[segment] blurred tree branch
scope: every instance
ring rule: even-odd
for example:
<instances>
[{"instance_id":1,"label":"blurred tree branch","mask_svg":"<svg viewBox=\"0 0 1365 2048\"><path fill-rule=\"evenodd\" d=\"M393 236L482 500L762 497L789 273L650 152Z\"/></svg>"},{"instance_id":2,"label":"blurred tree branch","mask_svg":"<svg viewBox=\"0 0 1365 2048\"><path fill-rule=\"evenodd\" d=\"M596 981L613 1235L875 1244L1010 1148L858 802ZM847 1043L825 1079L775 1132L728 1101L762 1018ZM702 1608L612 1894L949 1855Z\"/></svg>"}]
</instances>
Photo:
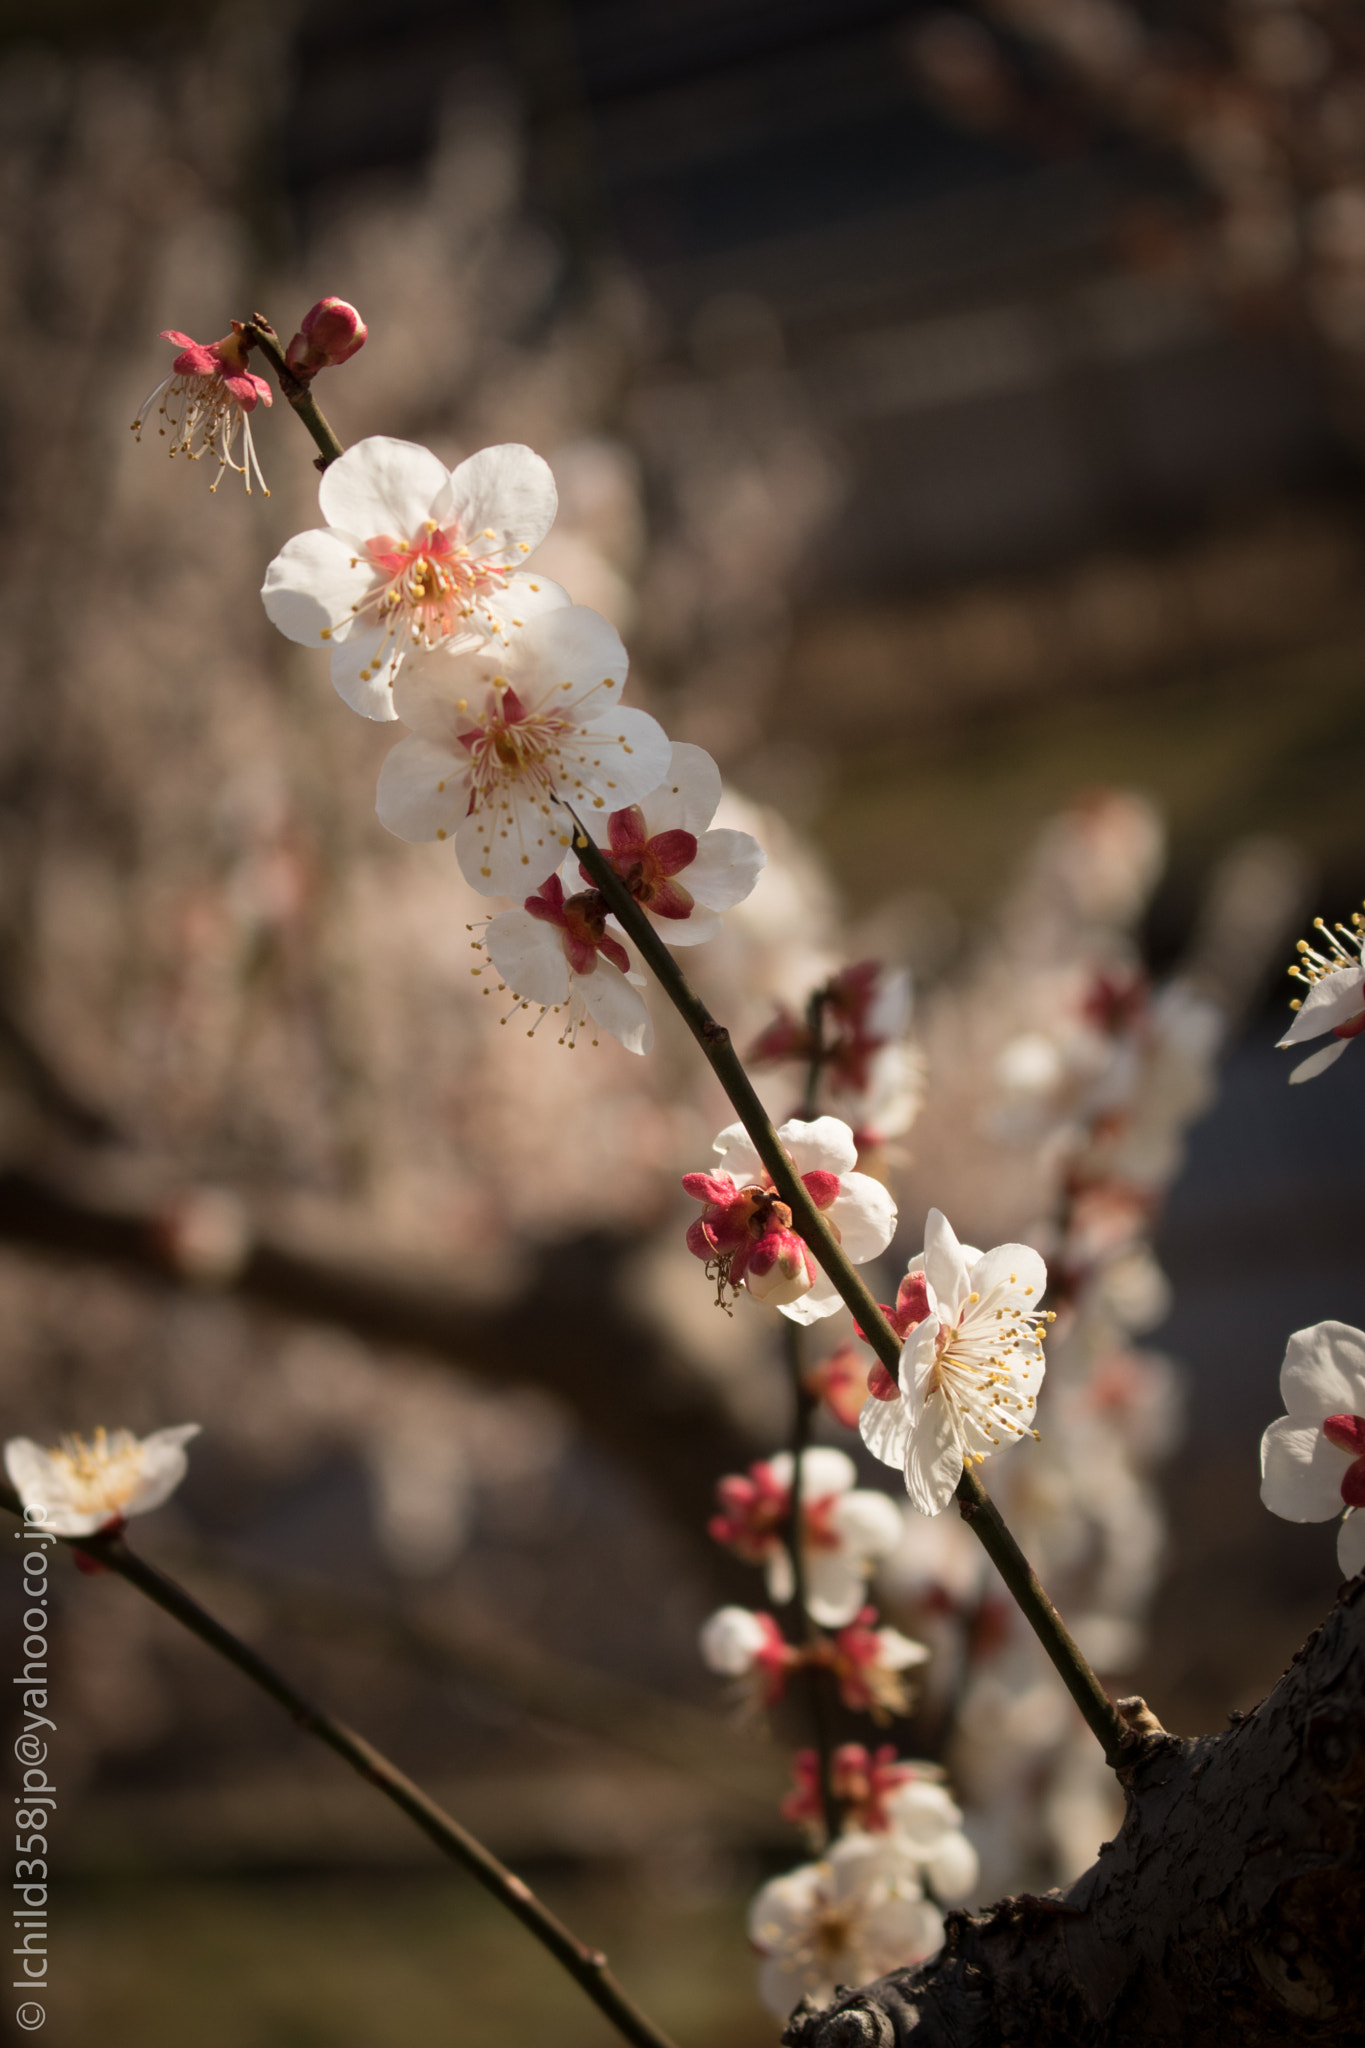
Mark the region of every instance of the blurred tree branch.
<instances>
[{"instance_id":1,"label":"blurred tree branch","mask_svg":"<svg viewBox=\"0 0 1365 2048\"><path fill-rule=\"evenodd\" d=\"M596 1232L538 1247L519 1292L491 1303L421 1279L308 1254L254 1238L236 1270L217 1284L245 1301L300 1319L338 1326L365 1340L400 1345L455 1365L505 1387L522 1381L558 1395L594 1440L642 1483L671 1517L700 1544L717 1471L746 1466L761 1450L658 1327L630 1307L619 1281L634 1240ZM192 1285L165 1248L161 1218L155 1210L113 1209L19 1168L0 1171L0 1243L115 1267L171 1288Z\"/></svg>"}]
</instances>

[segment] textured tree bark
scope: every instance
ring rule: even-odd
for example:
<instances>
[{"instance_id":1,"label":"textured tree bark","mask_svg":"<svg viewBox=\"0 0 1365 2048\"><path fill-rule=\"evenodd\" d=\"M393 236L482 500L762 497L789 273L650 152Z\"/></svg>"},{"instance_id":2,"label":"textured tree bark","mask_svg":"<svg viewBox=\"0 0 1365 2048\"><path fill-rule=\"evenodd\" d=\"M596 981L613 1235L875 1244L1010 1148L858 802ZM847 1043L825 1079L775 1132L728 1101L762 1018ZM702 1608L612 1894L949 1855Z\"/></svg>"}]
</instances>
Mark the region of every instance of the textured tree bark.
<instances>
[{"instance_id":1,"label":"textured tree bark","mask_svg":"<svg viewBox=\"0 0 1365 2048\"><path fill-rule=\"evenodd\" d=\"M1125 1822L1096 1864L1064 1892L1006 1899L986 1914L950 1914L945 1949L931 1962L842 1994L826 2010L799 2007L782 2039L792 2048L1115 2048L1280 2048L1365 2043L1365 1580L1364 1575L1343 1588L1337 1604L1267 1699L1223 1734L1190 1739L1151 1733L1135 1739L1133 1761L1119 1770L1129 1798Z\"/></svg>"}]
</instances>

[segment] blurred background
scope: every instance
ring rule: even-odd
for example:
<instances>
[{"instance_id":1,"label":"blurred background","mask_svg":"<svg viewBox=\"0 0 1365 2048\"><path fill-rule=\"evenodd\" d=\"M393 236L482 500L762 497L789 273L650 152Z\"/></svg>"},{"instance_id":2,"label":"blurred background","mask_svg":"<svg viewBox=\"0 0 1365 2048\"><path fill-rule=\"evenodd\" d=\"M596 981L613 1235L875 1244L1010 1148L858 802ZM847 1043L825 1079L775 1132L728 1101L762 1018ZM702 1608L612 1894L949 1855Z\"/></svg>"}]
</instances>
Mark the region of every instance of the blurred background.
<instances>
[{"instance_id":1,"label":"blurred background","mask_svg":"<svg viewBox=\"0 0 1365 2048\"><path fill-rule=\"evenodd\" d=\"M1343 4L1014 0L957 11L865 0L386 0L203 9L9 2L0 11L3 627L0 637L0 1419L7 1434L201 1421L187 1484L137 1541L527 1872L682 2042L765 2043L742 1916L754 1884L804 1853L775 1811L790 1741L738 1723L694 1646L705 1614L759 1589L703 1532L713 1482L781 1442L787 1393L762 1316L721 1318L680 1239L692 1212L676 1187L729 1116L677 1033L647 1062L499 1031L469 976L470 897L444 849L402 846L373 819L373 778L394 734L346 711L318 659L271 632L255 595L272 553L316 517L311 447L283 405L255 420L268 500L128 434L141 398L170 368L162 327L212 340L259 307L285 336L324 293L358 304L371 339L316 390L343 441L381 431L458 456L512 438L551 459L562 514L537 563L626 634L636 700L716 755L771 864L754 902L694 964L708 998L742 1038L844 961L875 957L911 972L925 1108L881 1150L904 1216L884 1294L937 1202L967 1238L1071 1244L1079 1193L1125 1189L1125 1220L1085 1255L1109 1317L1072 1389L1122 1385L1103 1446L1041 1403L1050 1485L1001 1477L1112 1679L1191 1734L1258 1700L1334 1594L1333 1530L1277 1523L1258 1504L1256 1454L1288 1333L1327 1316L1365 1325L1360 1236L1365 1099L1355 1061L1289 1091L1284 968L1309 915L1346 916L1365 890L1365 22ZM120 1582L60 1576L53 2041L293 2048L519 2036L586 2045L606 2030L533 1948L337 1766ZM947 1761L984 1855L982 1899L1082 1869L1113 1824L1106 1793L1028 1680L977 1672L982 1631L951 1633L953 1572L909 1531L880 1598L942 1668L897 1747ZM1161 1143L1101 1172L1115 1117ZM17 1655L19 1595L0 1588Z\"/></svg>"}]
</instances>

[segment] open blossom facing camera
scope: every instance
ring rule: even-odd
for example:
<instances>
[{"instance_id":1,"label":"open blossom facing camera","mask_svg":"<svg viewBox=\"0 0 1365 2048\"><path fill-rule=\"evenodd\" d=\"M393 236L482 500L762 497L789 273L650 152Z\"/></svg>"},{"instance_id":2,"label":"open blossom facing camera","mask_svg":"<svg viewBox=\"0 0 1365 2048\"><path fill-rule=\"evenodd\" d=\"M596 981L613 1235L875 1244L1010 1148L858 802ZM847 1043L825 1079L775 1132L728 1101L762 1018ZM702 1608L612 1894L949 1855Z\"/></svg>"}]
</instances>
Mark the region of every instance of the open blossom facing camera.
<instances>
[{"instance_id":1,"label":"open blossom facing camera","mask_svg":"<svg viewBox=\"0 0 1365 2048\"><path fill-rule=\"evenodd\" d=\"M851 1459L839 1449L817 1446L807 1450L802 1457L802 1540L807 1610L817 1622L834 1628L851 1621L862 1609L865 1581L878 1562L895 1548L901 1537L901 1519L893 1503L877 1491L855 1488L856 1469ZM747 1475L724 1476L716 1485L720 1509L707 1526L713 1539L766 1570L769 1598L782 1605L795 1593L792 1562L786 1539L790 1520L793 1458L784 1453L754 1464Z\"/></svg>"},{"instance_id":2,"label":"open blossom facing camera","mask_svg":"<svg viewBox=\"0 0 1365 2048\"><path fill-rule=\"evenodd\" d=\"M1027 1245L1009 1244L985 1253L960 1244L945 1216L932 1209L926 1223L924 1254L912 1262L896 1311L888 1311L904 1339L897 1386L887 1374L870 1378L871 1398L860 1415L860 1433L877 1458L902 1468L912 1504L923 1514L938 1514L951 1500L967 1461L979 1462L1003 1444L1031 1434L1037 1391L1043 1376L1042 1326L1048 1319L1037 1307L1048 1280L1043 1259Z\"/></svg>"},{"instance_id":3,"label":"open blossom facing camera","mask_svg":"<svg viewBox=\"0 0 1365 2048\"><path fill-rule=\"evenodd\" d=\"M1315 1078L1341 1057L1351 1039L1365 1032L1365 915L1353 913L1349 930L1340 924L1331 932L1320 917L1313 922L1325 952L1302 940L1298 944L1299 957L1289 974L1308 985L1308 994L1290 1005L1297 1011L1293 1022L1277 1047L1284 1050L1330 1032L1332 1042L1297 1065L1288 1077L1293 1084Z\"/></svg>"},{"instance_id":4,"label":"open blossom facing camera","mask_svg":"<svg viewBox=\"0 0 1365 2048\"><path fill-rule=\"evenodd\" d=\"M793 1226L790 1208L779 1199L743 1126L737 1123L720 1132L714 1147L720 1163L712 1172L685 1175L683 1188L706 1207L687 1232L688 1247L717 1281L718 1301L743 1289L798 1323L808 1324L838 1311L840 1297ZM857 1155L850 1127L830 1116L808 1122L793 1120L780 1127L776 1135L849 1261L856 1266L878 1255L890 1241L896 1226L896 1207L885 1186L853 1170Z\"/></svg>"},{"instance_id":5,"label":"open blossom facing camera","mask_svg":"<svg viewBox=\"0 0 1365 2048\"><path fill-rule=\"evenodd\" d=\"M242 339L242 323L234 322L232 332L213 344L201 344L177 330L163 330L161 338L177 344L181 351L174 360L171 373L149 394L132 426L138 440L154 406L162 422L157 431L170 439L170 455L184 454L193 461L210 454L219 467L210 491L216 491L225 468L243 476L249 495L253 476L269 496L253 446L249 416L259 402L270 407L273 398L267 383L248 369L248 350ZM236 460L236 443L241 440L241 460Z\"/></svg>"},{"instance_id":6,"label":"open blossom facing camera","mask_svg":"<svg viewBox=\"0 0 1365 2048\"><path fill-rule=\"evenodd\" d=\"M449 471L432 452L416 444L379 436L359 441L328 466L321 479L318 501L327 526L294 536L270 564L261 592L267 615L284 634L303 645L330 648L332 683L350 707L375 720L400 717L392 692L402 663L413 651L474 646L500 639L537 614L569 603L561 587L523 570L526 558L550 530L558 504L549 464L524 445L508 444L484 449Z\"/></svg>"},{"instance_id":7,"label":"open blossom facing camera","mask_svg":"<svg viewBox=\"0 0 1365 2048\"><path fill-rule=\"evenodd\" d=\"M584 823L642 910L657 924L670 945L693 945L710 938L720 929L721 914L750 896L767 856L751 834L731 829L708 829L722 798L722 776L712 757L696 745L673 743L665 775L657 787L637 803L607 816L604 833L594 816Z\"/></svg>"},{"instance_id":8,"label":"open blossom facing camera","mask_svg":"<svg viewBox=\"0 0 1365 2048\"><path fill-rule=\"evenodd\" d=\"M115 1533L127 1519L159 1507L176 1488L188 1470L184 1445L200 1431L198 1423L162 1429L141 1440L125 1430L97 1429L89 1441L74 1435L66 1437L51 1451L26 1438L10 1439L4 1447L5 1469L26 1509L42 1509L41 1526L59 1536L74 1537Z\"/></svg>"},{"instance_id":9,"label":"open blossom facing camera","mask_svg":"<svg viewBox=\"0 0 1365 2048\"><path fill-rule=\"evenodd\" d=\"M821 1862L804 1865L766 1884L755 1897L749 1912L749 1938L762 1958L758 1993L769 2010L784 2019L804 1994L827 2004L837 1985L862 1985L894 1968L919 1962L937 1951L943 1940L943 1921L936 1907L924 1898L913 1855L891 1835L843 1834Z\"/></svg>"},{"instance_id":10,"label":"open blossom facing camera","mask_svg":"<svg viewBox=\"0 0 1365 2048\"><path fill-rule=\"evenodd\" d=\"M509 643L462 653L443 651L407 659L393 693L397 711L412 731L388 755L379 778L377 808L380 819L397 836L415 842L452 837L464 876L480 894L518 896L547 880L569 848L572 828L563 804L602 812L650 793L667 771L670 748L662 727L646 713L619 705L628 661L618 633L602 616L583 607L565 606L528 623Z\"/></svg>"},{"instance_id":11,"label":"open blossom facing camera","mask_svg":"<svg viewBox=\"0 0 1365 2048\"><path fill-rule=\"evenodd\" d=\"M507 989L514 994L514 1010L538 1004L541 1014L530 1028L532 1035L547 1014L564 1013L561 1042L572 1045L586 1015L618 1039L630 1051L645 1055L653 1044L653 1026L644 998L630 980L630 961L626 949L607 928L607 905L595 891L588 890L566 898L561 877L552 874L522 908L499 913L488 925L482 943Z\"/></svg>"},{"instance_id":12,"label":"open blossom facing camera","mask_svg":"<svg viewBox=\"0 0 1365 2048\"><path fill-rule=\"evenodd\" d=\"M1267 1428L1261 1442L1262 1502L1275 1514L1296 1522L1322 1521L1342 1514L1337 1546L1338 1566L1348 1578L1365 1569L1365 1332L1329 1320L1293 1334L1289 1340L1280 1375L1280 1390L1288 1413Z\"/></svg>"}]
</instances>

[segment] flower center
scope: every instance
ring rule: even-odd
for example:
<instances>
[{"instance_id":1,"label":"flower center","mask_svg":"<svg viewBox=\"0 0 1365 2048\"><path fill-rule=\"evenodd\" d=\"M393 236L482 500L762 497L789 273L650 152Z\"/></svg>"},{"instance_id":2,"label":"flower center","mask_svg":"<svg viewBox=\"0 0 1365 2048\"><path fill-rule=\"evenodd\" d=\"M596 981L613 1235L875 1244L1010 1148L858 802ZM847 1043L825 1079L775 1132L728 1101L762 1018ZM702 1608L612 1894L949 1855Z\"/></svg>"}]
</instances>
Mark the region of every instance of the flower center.
<instances>
[{"instance_id":1,"label":"flower center","mask_svg":"<svg viewBox=\"0 0 1365 2048\"><path fill-rule=\"evenodd\" d=\"M553 787L552 763L564 738L574 729L572 720L554 707L528 713L513 689L505 685L494 707L480 716L473 730L458 734L459 742L470 756L471 810L490 801L497 791L518 785L536 794L548 795Z\"/></svg>"},{"instance_id":2,"label":"flower center","mask_svg":"<svg viewBox=\"0 0 1365 2048\"><path fill-rule=\"evenodd\" d=\"M135 1442L123 1431L116 1431L112 1439L101 1426L89 1442L75 1434L64 1436L53 1460L65 1468L74 1494L88 1510L117 1506L130 1493L138 1468Z\"/></svg>"},{"instance_id":3,"label":"flower center","mask_svg":"<svg viewBox=\"0 0 1365 2048\"><path fill-rule=\"evenodd\" d=\"M373 612L375 621L386 628L386 639L403 635L413 644L433 648L456 632L460 624L480 609L480 601L505 589L511 572L506 566L477 556L460 540L458 527L444 529L429 519L418 542L411 542L383 534L365 542L366 555L386 579L357 608L362 612Z\"/></svg>"}]
</instances>

